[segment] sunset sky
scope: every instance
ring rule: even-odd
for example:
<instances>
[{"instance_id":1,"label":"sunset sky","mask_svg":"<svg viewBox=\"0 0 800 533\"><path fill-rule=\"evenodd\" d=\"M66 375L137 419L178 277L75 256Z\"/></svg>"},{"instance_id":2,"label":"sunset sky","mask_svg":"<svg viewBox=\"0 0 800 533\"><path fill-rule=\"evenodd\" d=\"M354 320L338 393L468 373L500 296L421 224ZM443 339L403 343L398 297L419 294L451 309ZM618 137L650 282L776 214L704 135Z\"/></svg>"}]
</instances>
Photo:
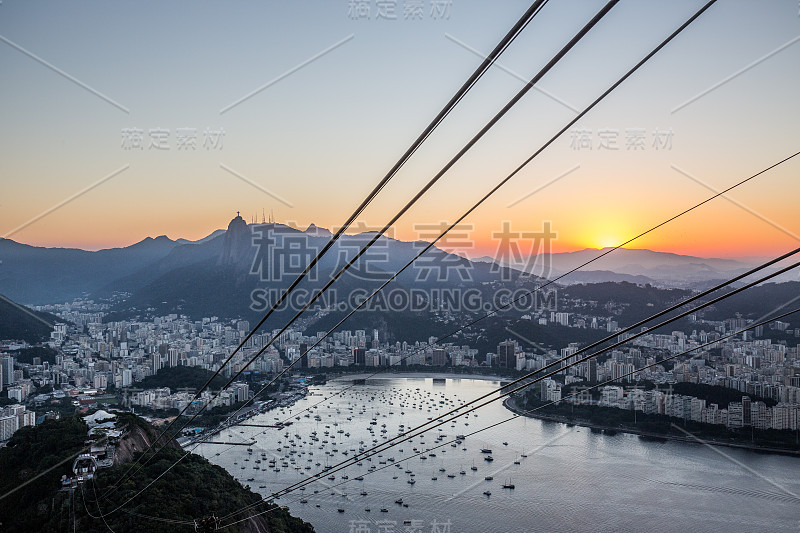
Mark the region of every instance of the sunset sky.
<instances>
[{"instance_id":1,"label":"sunset sky","mask_svg":"<svg viewBox=\"0 0 800 533\"><path fill-rule=\"evenodd\" d=\"M278 221L335 228L351 213L482 60L529 5L524 1L423 0L422 11L410 13L411 0L388 2L395 12L380 12L380 3L322 0L251 2L92 2L3 0L0 4L0 166L0 235L32 245L95 249L130 245L148 236L197 239L226 226L238 209L246 220L272 211ZM615 245L768 166L800 150L800 19L797 1L721 0L469 218L470 255L494 255L493 235L508 220L515 231L540 231L547 220L557 234L554 252ZM622 0L588 36L468 154L397 224L395 235L405 240L426 237L419 227L456 219L705 2ZM490 71L360 218L370 230L380 226L420 188L605 3L594 0L551 0ZM630 246L705 256L769 256L797 247L799 238L800 156ZM369 6L369 13L356 11L355 4Z\"/></svg>"}]
</instances>

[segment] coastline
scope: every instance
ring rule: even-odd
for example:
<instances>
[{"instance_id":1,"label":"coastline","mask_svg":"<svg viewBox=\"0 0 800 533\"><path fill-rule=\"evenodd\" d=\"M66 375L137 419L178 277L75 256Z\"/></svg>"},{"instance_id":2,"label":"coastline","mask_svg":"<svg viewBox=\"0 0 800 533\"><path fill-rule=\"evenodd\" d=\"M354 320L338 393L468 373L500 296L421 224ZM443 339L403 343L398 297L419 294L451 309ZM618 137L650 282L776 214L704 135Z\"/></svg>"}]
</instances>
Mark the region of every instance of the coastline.
<instances>
[{"instance_id":1,"label":"coastline","mask_svg":"<svg viewBox=\"0 0 800 533\"><path fill-rule=\"evenodd\" d=\"M330 382L337 381L349 381L361 379L375 380L382 379L467 379L493 381L499 382L512 380L513 378L482 374L471 374L436 372L393 372L389 373L384 372L373 375L369 373L364 373L340 374L327 380Z\"/></svg>"},{"instance_id":2,"label":"coastline","mask_svg":"<svg viewBox=\"0 0 800 533\"><path fill-rule=\"evenodd\" d=\"M285 407L289 407L308 394L308 389L304 388L293 396L285 398L279 401L273 400L274 404L267 401L261 401L257 402L246 410L239 414L234 418L225 420L216 426L209 428L195 436L179 442L183 448L206 441L211 437L216 436L224 430L233 427L258 415L266 413L274 409ZM285 425L291 425L290 421Z\"/></svg>"},{"instance_id":3,"label":"coastline","mask_svg":"<svg viewBox=\"0 0 800 533\"><path fill-rule=\"evenodd\" d=\"M566 425L570 424L597 430L633 434L647 439L668 440L688 443L730 447L763 453L800 457L800 450L766 447L753 444L738 443L704 438L704 439L668 434L648 432L628 427L617 427L594 424L578 419L572 420L559 416L540 414L534 414L516 407L513 398L506 398L503 402L504 407L517 415L544 421L560 423Z\"/></svg>"}]
</instances>

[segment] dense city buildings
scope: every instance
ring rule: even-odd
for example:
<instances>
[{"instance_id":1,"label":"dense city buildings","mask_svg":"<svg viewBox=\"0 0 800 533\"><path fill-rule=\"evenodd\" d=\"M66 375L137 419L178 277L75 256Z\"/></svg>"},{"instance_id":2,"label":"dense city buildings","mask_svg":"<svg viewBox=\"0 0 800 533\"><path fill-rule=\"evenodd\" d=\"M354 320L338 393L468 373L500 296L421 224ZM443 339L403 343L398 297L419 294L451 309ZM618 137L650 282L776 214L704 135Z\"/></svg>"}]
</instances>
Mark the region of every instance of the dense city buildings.
<instances>
[{"instance_id":1,"label":"dense city buildings","mask_svg":"<svg viewBox=\"0 0 800 533\"><path fill-rule=\"evenodd\" d=\"M674 331L669 334L648 334L632 340L620 348L562 370L557 378L541 382L541 398L550 401L561 400L561 386L579 382L591 384L612 380L625 386L606 386L599 404L736 427L796 429L800 399L800 364L797 345L772 341L770 331L791 332L789 323L777 322L716 342L721 336L745 327L748 322L740 318L708 322L691 315L692 331ZM52 363L36 358L29 363L16 362L12 353L25 343L6 342L0 349L1 382L9 398L23 405L42 406L50 398L71 398L77 407L96 406L98 397L111 392L119 396L124 407L156 409L182 409L193 400L194 391L164 387L144 390L139 385L142 380L166 368L186 366L216 371L251 330L248 321L207 317L196 321L175 313L145 321L104 321L105 307L86 300L68 304L42 307L65 320L54 327L49 345L57 350ZM251 398L256 389L252 385L278 373L291 363L300 372L351 367L430 367L494 368L528 372L538 370L562 359L561 368L575 362L582 344L574 342L560 348L525 347L512 338L499 342L494 353L483 353L465 344L427 342L381 341L377 330L340 330L329 335L322 331L310 335L293 329L283 332L276 342L259 355L232 386L220 393L205 390L200 400L211 407L230 406ZM664 385L686 382L716 385L776 401L777 405L768 407L758 402L733 403L724 410L701 399L678 396L661 387L656 391L627 387L643 381ZM613 333L620 329L603 308L604 314L541 311L527 318L541 325L556 324L560 327L607 330ZM244 369L247 363L278 331L257 333L248 340L221 373L227 378ZM15 421L4 421L3 432L28 424L33 418L14 412ZM690 353L671 364L658 364L661 359L686 351ZM35 393L43 387L52 387L48 393ZM710 342L704 349L692 349Z\"/></svg>"}]
</instances>

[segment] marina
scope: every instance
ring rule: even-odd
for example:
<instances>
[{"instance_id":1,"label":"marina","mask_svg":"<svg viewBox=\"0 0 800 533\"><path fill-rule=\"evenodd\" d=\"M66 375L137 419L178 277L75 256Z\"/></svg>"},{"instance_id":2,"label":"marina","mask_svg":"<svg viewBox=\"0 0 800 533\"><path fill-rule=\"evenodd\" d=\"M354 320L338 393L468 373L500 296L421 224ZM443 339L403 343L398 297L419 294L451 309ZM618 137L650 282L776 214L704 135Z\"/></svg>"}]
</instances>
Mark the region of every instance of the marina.
<instances>
[{"instance_id":1,"label":"marina","mask_svg":"<svg viewBox=\"0 0 800 533\"><path fill-rule=\"evenodd\" d=\"M703 446L671 442L646 442L632 435L603 436L582 428L520 417L485 431L478 431L513 415L498 402L370 456L360 454L425 422L437 423L433 419L499 386L499 381L448 379L445 383L419 378L368 379L364 384L330 381L314 390L330 400L315 406L320 396L310 394L294 404L252 417L246 426L229 427L221 436L253 443L247 452L244 446L199 446L198 451L265 497L303 479L313 479L306 487L273 500L314 525L318 532L349 531L350 520L366 520L378 509L392 520L451 521L453 531L494 531L491 516L504 516L510 532L536 524L538 530L569 531L591 529L592 516L563 508L563 500L579 508L593 506L614 531L639 531L643 528L673 531L709 525L708 532L736 523L736 530L768 519L773 531L795 531L795 504L789 505L776 488ZM800 484L787 474L800 465L795 457L759 456L761 473L797 492ZM275 419L295 421L291 427L260 428ZM337 465L358 455L358 462L338 471ZM663 498L682 502L667 509L658 505ZM614 490L621 482L632 486L630 491ZM743 488L735 493L725 488L732 484ZM735 450L729 453L754 455L750 452ZM241 469L242 464L261 467ZM714 511L724 505L727 513ZM637 498L645 497L645 507Z\"/></svg>"}]
</instances>

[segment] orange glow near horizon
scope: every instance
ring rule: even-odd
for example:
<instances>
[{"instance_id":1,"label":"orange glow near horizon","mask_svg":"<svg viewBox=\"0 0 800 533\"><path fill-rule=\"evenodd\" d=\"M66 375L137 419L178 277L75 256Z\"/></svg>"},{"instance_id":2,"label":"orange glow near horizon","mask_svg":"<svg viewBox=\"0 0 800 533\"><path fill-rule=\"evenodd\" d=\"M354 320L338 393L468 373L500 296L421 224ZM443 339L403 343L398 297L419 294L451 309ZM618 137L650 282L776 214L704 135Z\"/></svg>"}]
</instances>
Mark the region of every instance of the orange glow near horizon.
<instances>
[{"instance_id":1,"label":"orange glow near horizon","mask_svg":"<svg viewBox=\"0 0 800 533\"><path fill-rule=\"evenodd\" d=\"M145 209L119 209L108 203L98 203L91 209L70 205L35 222L8 237L14 241L34 246L79 248L89 250L129 246L149 237L167 236L172 239L199 240L219 229L225 229L236 213L238 198L224 204L198 210L171 210L149 204ZM644 249L703 257L762 257L781 254L797 246L796 241L788 232L792 231L792 212L778 205L758 206L758 211L786 227L784 231L730 203L718 202L673 221L627 244L626 248ZM551 241L551 251L555 253L617 246L669 218L676 210L697 200L692 198L644 209L632 201L626 213L619 204L611 214L587 203L567 204L532 216L530 210L506 215L514 231L533 232L542 231L544 221L550 220L557 237ZM491 236L501 228L506 216L502 209L484 211L472 220L466 246L438 245L443 249L471 257L497 256L499 242ZM313 222L319 227L334 230L340 221L334 209L300 213L285 209L275 214L277 220L304 229ZM401 241L431 240L430 229L425 235L414 228L414 220L436 225L450 215L421 210L409 221L400 221L392 236ZM26 222L27 213L15 206L9 206L5 219L6 232ZM379 213L364 217L366 227L375 228L379 222ZM519 241L521 253L531 254L532 239ZM241 214L249 223L254 215L250 214L245 203Z\"/></svg>"},{"instance_id":2,"label":"orange glow near horizon","mask_svg":"<svg viewBox=\"0 0 800 533\"><path fill-rule=\"evenodd\" d=\"M595 242L595 247L599 249L606 248L614 247L620 245L621 239L617 237L605 235L606 236L599 237Z\"/></svg>"},{"instance_id":3,"label":"orange glow near horizon","mask_svg":"<svg viewBox=\"0 0 800 533\"><path fill-rule=\"evenodd\" d=\"M679 228L647 235L624 246L626 248L644 249L703 257L728 257L767 256L783 253L797 245L790 237L775 231L769 232L744 224L721 235L713 235L713 221L709 220L704 228ZM27 228L7 238L27 245L46 247L77 248L90 251L130 246L146 238L166 235L171 239L200 240L216 230L227 228L228 219L216 224L199 223L194 219L195 224L188 223L170 224L164 227L156 221L149 221L141 228L129 223L117 225L100 225L87 235L85 226L74 221L70 224L61 224L46 231L35 231ZM600 224L585 232L571 232L564 224L557 238L551 242L551 253L571 252L589 248L594 249L616 247L636 235L638 231ZM491 237L492 229L476 228L472 237L473 247L439 246L446 250L474 258L482 256L497 256L499 242ZM412 229L398 229L392 237L404 241L418 240L419 236ZM532 241L519 241L520 251L526 255L532 252ZM318 226L330 229L332 225L315 222ZM309 224L297 224L302 230Z\"/></svg>"}]
</instances>

